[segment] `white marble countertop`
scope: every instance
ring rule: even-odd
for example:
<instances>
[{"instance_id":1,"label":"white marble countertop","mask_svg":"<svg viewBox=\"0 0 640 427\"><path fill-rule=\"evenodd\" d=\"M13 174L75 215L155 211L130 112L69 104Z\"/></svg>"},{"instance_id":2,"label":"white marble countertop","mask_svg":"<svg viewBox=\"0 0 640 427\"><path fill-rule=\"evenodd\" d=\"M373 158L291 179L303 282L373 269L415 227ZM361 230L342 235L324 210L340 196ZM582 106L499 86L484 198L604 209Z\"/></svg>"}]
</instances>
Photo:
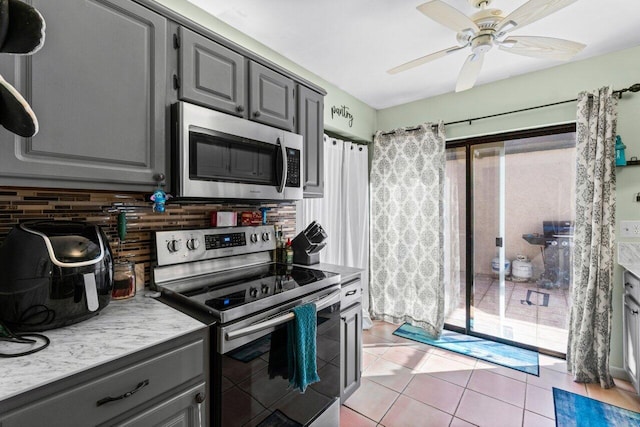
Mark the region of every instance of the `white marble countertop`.
<instances>
[{"instance_id":1,"label":"white marble countertop","mask_svg":"<svg viewBox=\"0 0 640 427\"><path fill-rule=\"evenodd\" d=\"M0 401L105 363L109 362L206 327L204 324L154 299L140 294L129 300L112 301L95 317L69 326L43 332L51 341L50 345L42 351L21 357L0 359ZM0 351L10 345L0 341Z\"/></svg>"},{"instance_id":2,"label":"white marble countertop","mask_svg":"<svg viewBox=\"0 0 640 427\"><path fill-rule=\"evenodd\" d=\"M636 276L640 278L640 243L632 242L618 242L618 264Z\"/></svg>"}]
</instances>

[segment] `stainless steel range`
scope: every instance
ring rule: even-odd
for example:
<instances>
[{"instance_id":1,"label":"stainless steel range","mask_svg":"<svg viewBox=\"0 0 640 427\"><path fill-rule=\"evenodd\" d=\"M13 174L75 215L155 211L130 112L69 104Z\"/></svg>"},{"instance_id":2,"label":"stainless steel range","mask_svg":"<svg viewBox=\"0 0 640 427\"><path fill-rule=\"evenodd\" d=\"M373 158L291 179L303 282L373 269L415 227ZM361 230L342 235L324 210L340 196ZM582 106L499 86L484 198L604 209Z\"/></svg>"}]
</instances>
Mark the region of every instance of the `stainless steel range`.
<instances>
[{"instance_id":1,"label":"stainless steel range","mask_svg":"<svg viewBox=\"0 0 640 427\"><path fill-rule=\"evenodd\" d=\"M340 276L334 273L274 263L272 259L276 244L273 226L261 226L169 231L157 232L155 236L157 264L152 270L154 286L175 306L211 320L210 401L211 424L217 426L303 425L332 426L339 424L340 336ZM317 306L317 363L320 382L310 385L303 394L288 387L286 354L283 350L286 339L286 324L293 319L292 307L312 302Z\"/></svg>"}]
</instances>

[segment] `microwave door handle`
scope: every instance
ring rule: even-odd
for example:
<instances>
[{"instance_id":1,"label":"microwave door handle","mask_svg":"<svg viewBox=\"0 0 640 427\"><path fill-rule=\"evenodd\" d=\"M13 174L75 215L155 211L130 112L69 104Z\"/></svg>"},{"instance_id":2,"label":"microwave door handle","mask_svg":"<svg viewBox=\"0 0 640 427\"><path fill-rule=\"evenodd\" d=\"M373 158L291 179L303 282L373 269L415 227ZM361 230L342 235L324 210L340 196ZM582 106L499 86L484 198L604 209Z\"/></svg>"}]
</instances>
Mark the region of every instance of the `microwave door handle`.
<instances>
[{"instance_id":1,"label":"microwave door handle","mask_svg":"<svg viewBox=\"0 0 640 427\"><path fill-rule=\"evenodd\" d=\"M288 165L286 149L285 145L281 141L279 137L277 141L280 148L279 156L281 157L282 161L282 170L281 181L278 185L278 193L283 193L287 180Z\"/></svg>"}]
</instances>

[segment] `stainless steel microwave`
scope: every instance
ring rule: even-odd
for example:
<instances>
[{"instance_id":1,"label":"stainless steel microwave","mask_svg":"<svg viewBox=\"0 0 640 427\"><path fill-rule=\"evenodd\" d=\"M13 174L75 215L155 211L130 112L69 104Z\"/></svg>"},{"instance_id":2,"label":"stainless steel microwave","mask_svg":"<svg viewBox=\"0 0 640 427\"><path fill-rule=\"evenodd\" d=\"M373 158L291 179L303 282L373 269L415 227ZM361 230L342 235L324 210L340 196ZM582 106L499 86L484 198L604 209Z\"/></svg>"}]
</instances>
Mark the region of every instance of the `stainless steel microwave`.
<instances>
[{"instance_id":1,"label":"stainless steel microwave","mask_svg":"<svg viewBox=\"0 0 640 427\"><path fill-rule=\"evenodd\" d=\"M174 190L179 197L186 198L243 199L270 200L297 200L303 198L303 139L300 135L184 102L178 102L173 106L174 144Z\"/></svg>"}]
</instances>

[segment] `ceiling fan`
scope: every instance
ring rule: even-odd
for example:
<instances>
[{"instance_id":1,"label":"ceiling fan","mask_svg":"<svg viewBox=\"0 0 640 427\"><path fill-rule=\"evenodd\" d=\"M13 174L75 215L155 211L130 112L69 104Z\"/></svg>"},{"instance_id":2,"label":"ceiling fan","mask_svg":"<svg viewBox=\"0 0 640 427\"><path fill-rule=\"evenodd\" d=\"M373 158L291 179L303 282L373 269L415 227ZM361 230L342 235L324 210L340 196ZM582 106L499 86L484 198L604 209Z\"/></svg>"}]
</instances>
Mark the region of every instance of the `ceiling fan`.
<instances>
[{"instance_id":1,"label":"ceiling fan","mask_svg":"<svg viewBox=\"0 0 640 427\"><path fill-rule=\"evenodd\" d=\"M488 8L492 0L467 0L471 5L481 10L468 17L455 8L439 0L432 0L420 5L417 9L431 19L457 32L458 45L418 58L389 70L388 74L395 74L424 64L465 48L470 47L471 53L467 58L459 74L455 91L460 92L473 87L481 70L484 54L496 46L503 51L531 57L561 60L568 60L581 51L586 45L576 42L557 38L534 36L509 36L509 33L545 17L573 3L578 0L530 0L506 16L498 9Z\"/></svg>"}]
</instances>

